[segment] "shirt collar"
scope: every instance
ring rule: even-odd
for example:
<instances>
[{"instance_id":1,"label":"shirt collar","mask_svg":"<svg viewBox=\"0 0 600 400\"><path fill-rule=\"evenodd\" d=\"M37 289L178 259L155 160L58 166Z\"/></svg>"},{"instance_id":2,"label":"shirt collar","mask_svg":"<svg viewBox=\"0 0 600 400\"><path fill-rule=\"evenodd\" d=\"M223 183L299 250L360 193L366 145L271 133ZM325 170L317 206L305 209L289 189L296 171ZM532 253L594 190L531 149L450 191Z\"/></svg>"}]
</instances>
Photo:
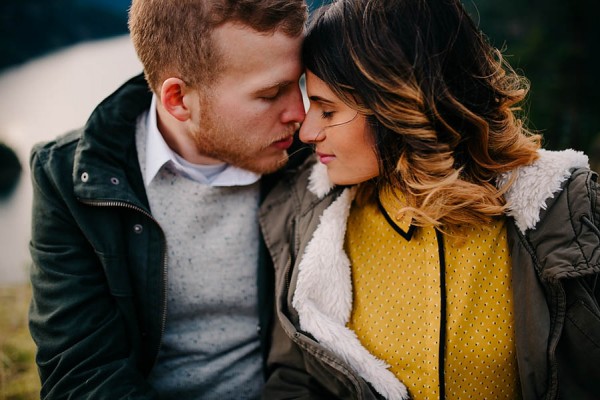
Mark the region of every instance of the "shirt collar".
<instances>
[{"instance_id":1,"label":"shirt collar","mask_svg":"<svg viewBox=\"0 0 600 400\"><path fill-rule=\"evenodd\" d=\"M164 165L169 162L183 175L198 182L213 186L243 186L250 185L258 181L261 177L261 175L229 164L217 175L211 180L199 173L199 169L193 168L188 162L186 166L180 162L175 152L168 146L158 128L156 107L157 101L156 95L153 95L150 109L147 116L146 123L147 140L146 141L146 155L144 183L146 187L150 184Z\"/></svg>"},{"instance_id":2,"label":"shirt collar","mask_svg":"<svg viewBox=\"0 0 600 400\"><path fill-rule=\"evenodd\" d=\"M146 164L144 182L147 187L158 173L162 166L171 160L171 150L166 143L159 130L157 124L156 95L153 95L149 112L148 111L146 122L146 132L147 136L146 145Z\"/></svg>"}]
</instances>

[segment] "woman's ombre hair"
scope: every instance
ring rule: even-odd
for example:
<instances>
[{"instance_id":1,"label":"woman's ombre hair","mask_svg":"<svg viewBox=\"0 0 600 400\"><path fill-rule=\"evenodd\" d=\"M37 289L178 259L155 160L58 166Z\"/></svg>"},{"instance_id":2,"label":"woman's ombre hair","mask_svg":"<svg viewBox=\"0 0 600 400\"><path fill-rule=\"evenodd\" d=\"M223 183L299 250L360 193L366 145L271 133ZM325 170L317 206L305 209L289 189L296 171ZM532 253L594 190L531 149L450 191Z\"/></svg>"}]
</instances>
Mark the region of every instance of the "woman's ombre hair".
<instances>
[{"instance_id":1,"label":"woman's ombre hair","mask_svg":"<svg viewBox=\"0 0 600 400\"><path fill-rule=\"evenodd\" d=\"M486 37L475 25L458 0L339 0L315 12L303 48L303 58L306 68L325 82L343 101L366 116L374 135L381 173L375 182L378 190L401 191L407 206L400 211L411 210L416 225L452 226L484 223L503 213L506 206L503 194L508 187L498 188L494 185L499 174L533 162L540 147L541 136L529 133L515 114L516 107L525 97L529 88L527 80L519 75L505 62L500 51L490 45Z\"/></svg>"}]
</instances>

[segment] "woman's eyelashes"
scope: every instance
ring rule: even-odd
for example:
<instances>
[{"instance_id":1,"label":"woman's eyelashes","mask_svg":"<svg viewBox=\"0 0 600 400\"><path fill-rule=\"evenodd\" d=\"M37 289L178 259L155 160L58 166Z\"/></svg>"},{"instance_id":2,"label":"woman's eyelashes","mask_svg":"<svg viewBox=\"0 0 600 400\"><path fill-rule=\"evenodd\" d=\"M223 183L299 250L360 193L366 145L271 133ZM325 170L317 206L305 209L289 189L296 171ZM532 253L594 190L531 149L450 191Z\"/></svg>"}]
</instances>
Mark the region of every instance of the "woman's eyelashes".
<instances>
[{"instance_id":1,"label":"woman's eyelashes","mask_svg":"<svg viewBox=\"0 0 600 400\"><path fill-rule=\"evenodd\" d=\"M332 118L334 113L333 111L322 111L321 113L321 117L324 119L328 119L328 120Z\"/></svg>"}]
</instances>

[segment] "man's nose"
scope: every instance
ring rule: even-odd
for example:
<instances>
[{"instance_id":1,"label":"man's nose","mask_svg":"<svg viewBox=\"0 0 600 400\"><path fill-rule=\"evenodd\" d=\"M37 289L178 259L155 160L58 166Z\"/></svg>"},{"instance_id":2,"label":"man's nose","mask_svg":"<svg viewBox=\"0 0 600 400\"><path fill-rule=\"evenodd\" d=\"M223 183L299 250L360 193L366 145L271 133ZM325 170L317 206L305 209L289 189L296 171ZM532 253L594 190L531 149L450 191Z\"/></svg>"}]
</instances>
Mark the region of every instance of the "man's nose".
<instances>
[{"instance_id":1,"label":"man's nose","mask_svg":"<svg viewBox=\"0 0 600 400\"><path fill-rule=\"evenodd\" d=\"M289 123L302 123L304 120L306 115L303 100L302 93L298 85L292 93L291 93L288 106L284 113L282 117L283 121L282 122L286 124Z\"/></svg>"}]
</instances>

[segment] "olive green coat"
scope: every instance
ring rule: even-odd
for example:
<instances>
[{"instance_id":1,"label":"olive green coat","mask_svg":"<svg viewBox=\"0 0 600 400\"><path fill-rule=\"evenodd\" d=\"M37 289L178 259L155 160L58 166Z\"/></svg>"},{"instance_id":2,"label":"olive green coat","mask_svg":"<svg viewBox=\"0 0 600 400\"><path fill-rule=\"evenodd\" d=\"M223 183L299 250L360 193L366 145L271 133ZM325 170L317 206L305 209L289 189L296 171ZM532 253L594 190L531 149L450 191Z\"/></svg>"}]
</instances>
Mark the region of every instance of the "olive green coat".
<instances>
[{"instance_id":1,"label":"olive green coat","mask_svg":"<svg viewBox=\"0 0 600 400\"><path fill-rule=\"evenodd\" d=\"M523 396L525 400L556 399L600 399L600 285L597 281L600 270L600 196L596 174L587 169L587 157L574 151L550 152L542 150L540 159L534 164L501 177L503 181L516 173L515 182L506 196L511 205L508 211L508 235L512 266L517 357ZM353 188L332 187L324 176L323 166L307 163L294 177L281 181L263 204L260 219L266 242L274 260L276 276L276 313L271 351L268 360L270 374L263 399L400 399L408 396L405 386L361 346L346 325L351 311L352 293L349 262L343 251L343 240L348 212L353 196Z\"/></svg>"}]
</instances>

